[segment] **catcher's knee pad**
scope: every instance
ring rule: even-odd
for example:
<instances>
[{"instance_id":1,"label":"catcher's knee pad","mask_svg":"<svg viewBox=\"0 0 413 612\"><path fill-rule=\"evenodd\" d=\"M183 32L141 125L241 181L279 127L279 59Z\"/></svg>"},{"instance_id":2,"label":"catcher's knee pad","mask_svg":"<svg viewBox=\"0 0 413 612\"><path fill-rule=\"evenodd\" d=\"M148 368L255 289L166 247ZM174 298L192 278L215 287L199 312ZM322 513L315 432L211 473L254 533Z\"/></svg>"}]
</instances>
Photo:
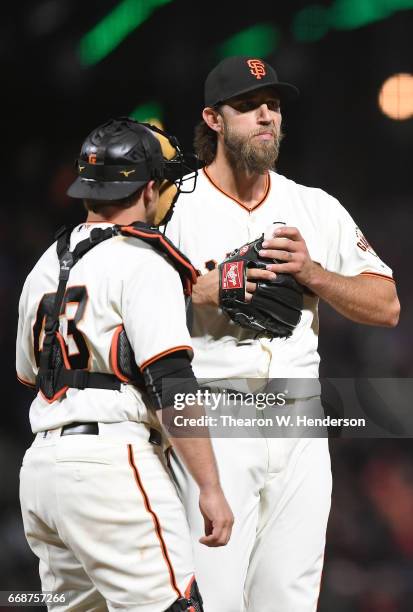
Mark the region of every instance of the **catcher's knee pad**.
<instances>
[{"instance_id":1,"label":"catcher's knee pad","mask_svg":"<svg viewBox=\"0 0 413 612\"><path fill-rule=\"evenodd\" d=\"M186 592L184 597L180 598L173 603L165 612L204 612L202 598L200 593L195 579L193 579L187 592Z\"/></svg>"}]
</instances>

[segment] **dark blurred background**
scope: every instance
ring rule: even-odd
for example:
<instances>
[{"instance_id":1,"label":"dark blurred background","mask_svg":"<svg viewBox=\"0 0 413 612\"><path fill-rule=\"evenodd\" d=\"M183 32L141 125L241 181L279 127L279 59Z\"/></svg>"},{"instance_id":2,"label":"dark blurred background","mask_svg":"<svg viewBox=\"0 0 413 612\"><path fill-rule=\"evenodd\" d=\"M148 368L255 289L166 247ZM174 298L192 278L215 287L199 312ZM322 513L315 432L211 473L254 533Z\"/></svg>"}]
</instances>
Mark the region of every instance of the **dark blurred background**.
<instances>
[{"instance_id":1,"label":"dark blurred background","mask_svg":"<svg viewBox=\"0 0 413 612\"><path fill-rule=\"evenodd\" d=\"M324 2L262 0L248 5L234 0L205 3L183 0L23 0L1 5L0 53L5 144L2 148L2 220L0 233L1 363L3 396L0 426L0 590L39 589L37 564L23 536L18 500L18 470L24 450L32 441L27 415L32 393L15 383L14 348L18 298L25 277L45 248L52 242L55 229L64 223L80 221L84 216L80 203L68 199L64 192L74 176L73 161L87 132L108 118L123 115L159 121L167 130L178 135L183 145L191 148L193 129L201 114L203 81L210 68L224 55L245 54L264 57L277 68L280 78L296 84L302 90L300 100L283 111L285 137L278 171L298 182L322 188L338 198L356 220L375 249L394 271L403 312L397 329L369 328L349 322L327 307L321 306L321 335L322 375L332 377L413 377L412 346L411 278L413 94L413 0L328 0ZM365 440L335 439L331 441L334 487L319 612L405 612L413 610L413 450L410 440L384 439Z\"/></svg>"}]
</instances>

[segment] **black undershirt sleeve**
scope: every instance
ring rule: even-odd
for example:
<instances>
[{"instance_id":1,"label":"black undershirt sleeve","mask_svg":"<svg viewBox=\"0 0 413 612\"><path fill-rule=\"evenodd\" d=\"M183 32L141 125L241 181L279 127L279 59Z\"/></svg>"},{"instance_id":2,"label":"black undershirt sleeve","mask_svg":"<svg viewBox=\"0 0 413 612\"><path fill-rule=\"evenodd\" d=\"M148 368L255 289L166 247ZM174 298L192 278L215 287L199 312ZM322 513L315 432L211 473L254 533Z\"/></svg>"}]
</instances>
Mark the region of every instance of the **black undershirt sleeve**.
<instances>
[{"instance_id":1,"label":"black undershirt sleeve","mask_svg":"<svg viewBox=\"0 0 413 612\"><path fill-rule=\"evenodd\" d=\"M177 351L157 360L146 367L143 372L147 392L151 403L156 410L167 408L174 405L175 394L196 394L200 387L194 375L188 354L184 351Z\"/></svg>"}]
</instances>

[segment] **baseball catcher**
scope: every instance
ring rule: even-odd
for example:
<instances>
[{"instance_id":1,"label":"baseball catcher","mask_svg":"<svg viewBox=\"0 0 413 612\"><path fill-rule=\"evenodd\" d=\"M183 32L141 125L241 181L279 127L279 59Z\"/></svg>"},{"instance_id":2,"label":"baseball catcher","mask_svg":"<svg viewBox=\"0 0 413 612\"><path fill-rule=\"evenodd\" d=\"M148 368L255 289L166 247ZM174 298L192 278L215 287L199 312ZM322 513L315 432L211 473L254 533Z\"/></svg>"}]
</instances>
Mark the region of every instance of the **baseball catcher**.
<instances>
[{"instance_id":1,"label":"baseball catcher","mask_svg":"<svg viewBox=\"0 0 413 612\"><path fill-rule=\"evenodd\" d=\"M20 300L16 358L18 379L38 392L30 407L30 420L35 439L25 455L20 475L22 515L28 543L38 558L43 591L54 591L62 598L48 602L48 610L141 610L147 612L202 612L203 607L195 576L191 542L185 511L165 464L163 440L179 379L179 393L197 393L199 389L191 364L193 354L186 322L185 301L198 277L194 266L154 225L170 216L190 168L176 138L153 126L122 117L112 119L94 129L84 141L76 164L77 178L68 189L69 196L82 200L87 213L86 221L58 231L55 242L44 253L26 280ZM197 439L195 454L192 439L174 438L168 433L172 444L199 484L199 509L205 528L199 543L208 546L226 545L234 521L221 487L210 439L206 436ZM202 405L197 405L196 414L202 414Z\"/></svg>"}]
</instances>

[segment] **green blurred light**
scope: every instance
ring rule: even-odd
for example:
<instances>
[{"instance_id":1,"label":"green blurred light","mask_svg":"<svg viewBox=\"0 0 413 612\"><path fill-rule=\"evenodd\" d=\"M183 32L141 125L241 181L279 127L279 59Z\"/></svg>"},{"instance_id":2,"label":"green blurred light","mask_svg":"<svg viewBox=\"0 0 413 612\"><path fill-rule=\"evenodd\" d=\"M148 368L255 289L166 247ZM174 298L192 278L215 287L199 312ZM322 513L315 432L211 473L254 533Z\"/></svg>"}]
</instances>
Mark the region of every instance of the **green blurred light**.
<instances>
[{"instance_id":1,"label":"green blurred light","mask_svg":"<svg viewBox=\"0 0 413 612\"><path fill-rule=\"evenodd\" d=\"M149 102L135 108L129 115L132 118L138 121L143 122L150 122L156 120L162 123L163 112L163 108L159 103L155 102Z\"/></svg>"},{"instance_id":2,"label":"green blurred light","mask_svg":"<svg viewBox=\"0 0 413 612\"><path fill-rule=\"evenodd\" d=\"M329 28L329 12L325 7L318 5L312 5L297 12L293 20L292 27L293 34L296 39L301 42L314 42L320 40L327 32Z\"/></svg>"},{"instance_id":3,"label":"green blurred light","mask_svg":"<svg viewBox=\"0 0 413 612\"><path fill-rule=\"evenodd\" d=\"M173 0L123 0L91 30L80 40L78 49L81 65L90 66L96 64L109 54L134 30L147 20L156 9L171 2Z\"/></svg>"},{"instance_id":4,"label":"green blurred light","mask_svg":"<svg viewBox=\"0 0 413 612\"><path fill-rule=\"evenodd\" d=\"M217 48L217 58L220 59L234 55L244 55L264 57L274 51L279 41L279 31L273 24L257 24L249 28L239 32L228 39Z\"/></svg>"},{"instance_id":5,"label":"green blurred light","mask_svg":"<svg viewBox=\"0 0 413 612\"><path fill-rule=\"evenodd\" d=\"M329 11L331 20L331 26L337 29L354 29L385 18L389 16L392 12L392 8L388 6L391 2L379 0L336 0L331 7Z\"/></svg>"},{"instance_id":6,"label":"green blurred light","mask_svg":"<svg viewBox=\"0 0 413 612\"><path fill-rule=\"evenodd\" d=\"M330 29L347 30L355 29L389 17L398 11L413 8L413 0L334 0L329 8L318 5L309 6L297 12L293 19L292 30L295 39L301 42L314 42L320 40Z\"/></svg>"},{"instance_id":7,"label":"green blurred light","mask_svg":"<svg viewBox=\"0 0 413 612\"><path fill-rule=\"evenodd\" d=\"M382 0L385 1L389 6L394 7L396 4L396 9L399 10L407 9L409 8L413 8L413 0Z\"/></svg>"}]
</instances>

